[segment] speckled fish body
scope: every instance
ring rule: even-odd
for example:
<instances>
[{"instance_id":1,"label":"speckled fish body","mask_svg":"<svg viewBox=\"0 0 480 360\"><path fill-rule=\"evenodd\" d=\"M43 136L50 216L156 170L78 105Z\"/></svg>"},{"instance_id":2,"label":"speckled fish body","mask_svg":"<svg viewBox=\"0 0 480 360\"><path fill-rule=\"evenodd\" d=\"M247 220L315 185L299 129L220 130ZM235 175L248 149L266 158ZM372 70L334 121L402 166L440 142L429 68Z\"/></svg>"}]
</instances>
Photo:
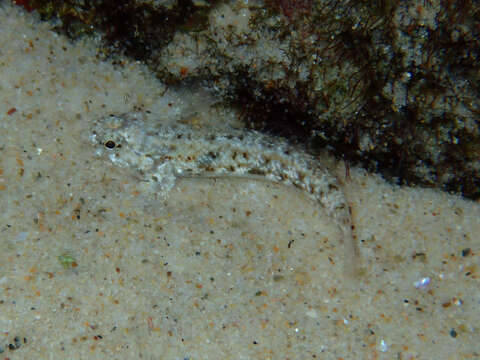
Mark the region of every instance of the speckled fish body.
<instances>
[{"instance_id":1,"label":"speckled fish body","mask_svg":"<svg viewBox=\"0 0 480 360\"><path fill-rule=\"evenodd\" d=\"M111 162L119 166L133 168L141 174L142 180L153 184L156 193L167 195L179 177L228 177L226 176L261 178L274 182L294 186L303 190L308 196L316 201L326 210L327 214L337 220L346 237L351 237L351 224L349 207L342 190L337 181L318 160L300 149L289 144L283 139L269 136L253 131L232 129L227 131L207 131L180 124L172 126L148 125L137 112L123 115L112 115L95 122L92 139L98 146L97 155L108 157Z\"/></svg>"}]
</instances>

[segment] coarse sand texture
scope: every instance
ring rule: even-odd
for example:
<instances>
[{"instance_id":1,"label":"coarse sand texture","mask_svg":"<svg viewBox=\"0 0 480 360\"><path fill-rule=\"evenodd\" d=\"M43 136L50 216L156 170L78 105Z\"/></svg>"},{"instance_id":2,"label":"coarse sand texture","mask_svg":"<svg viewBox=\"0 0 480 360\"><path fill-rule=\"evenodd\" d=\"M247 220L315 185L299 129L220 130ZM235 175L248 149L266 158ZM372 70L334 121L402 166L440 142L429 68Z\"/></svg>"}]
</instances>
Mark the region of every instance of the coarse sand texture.
<instances>
[{"instance_id":1,"label":"coarse sand texture","mask_svg":"<svg viewBox=\"0 0 480 360\"><path fill-rule=\"evenodd\" d=\"M114 131L112 141L126 144L123 149L98 138L107 131L110 114L142 113L142 121L159 129L215 130L219 135L239 124L235 110L215 105L215 99L201 89L168 89L141 64L125 58L114 65L97 57L98 42L90 38L73 43L51 31L52 26L6 2L0 3L0 279L0 358L9 359L447 359L479 358L480 291L478 261L480 246L480 204L438 191L391 186L377 176L353 167L346 178L344 165L325 155L320 158L326 173L335 185L344 197L355 238L358 271L353 277L344 272L353 255L345 250L345 235L334 212L308 195L308 187L296 186L294 174L284 175L287 181L258 181L252 177L225 176L191 177L176 173L167 195L155 194L146 176L153 174L147 162L161 163L153 152L142 153ZM120 166L108 156L115 153L125 160L125 149L143 158L145 167ZM181 155L186 143L178 142L168 150ZM215 157L196 163L205 169L219 159ZM260 149L250 145L245 151L255 157ZM265 175L249 163L250 175ZM156 143L155 131L147 132L149 141Z\"/></svg>"}]
</instances>

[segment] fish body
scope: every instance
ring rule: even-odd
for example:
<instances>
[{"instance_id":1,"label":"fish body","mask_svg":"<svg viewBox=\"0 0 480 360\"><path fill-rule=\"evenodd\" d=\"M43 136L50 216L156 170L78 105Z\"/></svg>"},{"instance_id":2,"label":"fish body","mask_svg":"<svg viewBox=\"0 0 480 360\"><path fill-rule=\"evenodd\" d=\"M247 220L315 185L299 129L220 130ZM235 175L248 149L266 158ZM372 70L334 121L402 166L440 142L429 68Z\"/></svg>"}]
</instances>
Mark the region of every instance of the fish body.
<instances>
[{"instance_id":1,"label":"fish body","mask_svg":"<svg viewBox=\"0 0 480 360\"><path fill-rule=\"evenodd\" d=\"M121 115L111 115L95 122L91 139L98 146L96 155L105 156L113 163L119 166L133 168L141 174L142 180L150 183L158 194L166 196L175 184L176 179L183 177L243 177L270 181L302 189L306 195L323 207L328 215L337 220L344 235L344 243L351 242L349 253L354 253L349 205L337 180L318 159L299 148L290 144L284 139L263 134L256 131L233 129L213 131L181 124L169 126L147 124L139 112Z\"/></svg>"}]
</instances>

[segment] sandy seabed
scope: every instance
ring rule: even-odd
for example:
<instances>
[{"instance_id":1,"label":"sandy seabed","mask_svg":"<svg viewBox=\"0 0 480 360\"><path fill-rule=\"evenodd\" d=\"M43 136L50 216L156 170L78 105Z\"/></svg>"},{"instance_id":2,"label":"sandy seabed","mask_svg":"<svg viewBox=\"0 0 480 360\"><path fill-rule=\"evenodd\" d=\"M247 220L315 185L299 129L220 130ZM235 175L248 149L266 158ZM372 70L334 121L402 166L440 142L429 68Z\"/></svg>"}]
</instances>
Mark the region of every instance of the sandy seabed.
<instances>
[{"instance_id":1,"label":"sandy seabed","mask_svg":"<svg viewBox=\"0 0 480 360\"><path fill-rule=\"evenodd\" d=\"M480 292L478 258L480 247L480 204L438 191L391 186L379 177L353 168L344 188L352 208L362 272L355 280L344 276L345 254L339 229L314 203L299 191L279 185L240 179L182 179L166 199L144 194L136 174L95 157L90 138L92 121L111 113L123 113L139 107L148 110L157 121L172 122L194 117L204 124L236 121L234 114L211 109L205 95L192 90L167 90L143 65L126 59L120 67L97 59L94 39L73 44L49 30L51 26L7 3L0 6L0 256L0 357L12 359L409 359L463 359L479 357Z\"/></svg>"}]
</instances>

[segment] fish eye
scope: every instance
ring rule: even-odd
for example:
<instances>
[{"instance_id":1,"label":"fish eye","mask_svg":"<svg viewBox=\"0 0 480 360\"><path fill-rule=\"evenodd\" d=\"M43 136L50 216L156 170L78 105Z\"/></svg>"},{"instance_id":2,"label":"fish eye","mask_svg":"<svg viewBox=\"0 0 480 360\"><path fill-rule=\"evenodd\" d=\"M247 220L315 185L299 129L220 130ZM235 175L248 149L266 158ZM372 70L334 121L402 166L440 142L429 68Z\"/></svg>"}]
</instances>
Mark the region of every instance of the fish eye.
<instances>
[{"instance_id":1,"label":"fish eye","mask_svg":"<svg viewBox=\"0 0 480 360\"><path fill-rule=\"evenodd\" d=\"M114 141L110 140L109 140L104 143L105 147L109 148L107 149L111 149L115 148L116 144Z\"/></svg>"}]
</instances>

